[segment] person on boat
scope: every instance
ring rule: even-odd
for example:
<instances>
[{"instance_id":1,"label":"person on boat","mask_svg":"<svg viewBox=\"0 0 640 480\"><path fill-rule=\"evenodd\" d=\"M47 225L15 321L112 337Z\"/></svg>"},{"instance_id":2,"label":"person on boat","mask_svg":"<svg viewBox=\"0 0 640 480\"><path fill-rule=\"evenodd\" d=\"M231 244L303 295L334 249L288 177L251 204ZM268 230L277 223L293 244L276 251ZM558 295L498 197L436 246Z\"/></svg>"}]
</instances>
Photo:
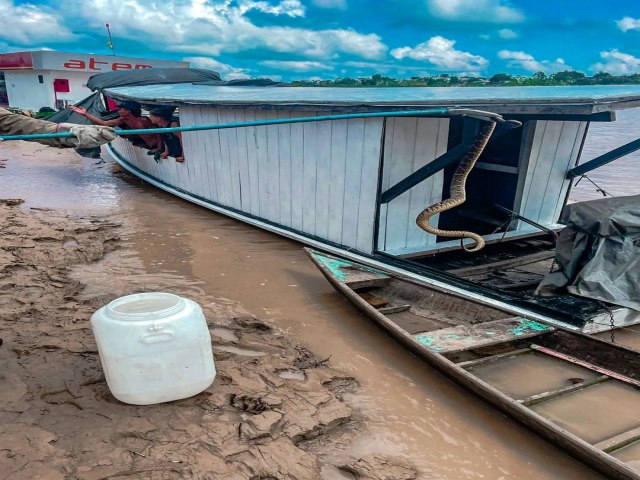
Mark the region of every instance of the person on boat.
<instances>
[{"instance_id":1,"label":"person on boat","mask_svg":"<svg viewBox=\"0 0 640 480\"><path fill-rule=\"evenodd\" d=\"M106 126L84 125L79 125L68 123L56 123L34 118L20 114L13 113L0 107L0 136L5 135L17 135L40 134L69 132L73 133L74 137L62 138L40 139L34 141L47 145L62 148L68 147L85 148L93 148L109 142L116 138L113 128Z\"/></svg>"},{"instance_id":2,"label":"person on boat","mask_svg":"<svg viewBox=\"0 0 640 480\"><path fill-rule=\"evenodd\" d=\"M184 162L181 133L179 132L169 132L161 134L163 149L160 158L174 157L177 162ZM176 107L157 107L149 111L151 121L157 126L162 128L171 127L180 127L179 119L173 115Z\"/></svg>"},{"instance_id":3,"label":"person on boat","mask_svg":"<svg viewBox=\"0 0 640 480\"><path fill-rule=\"evenodd\" d=\"M89 113L83 107L71 106L70 109L79 114L84 116L95 124L113 127L118 127L122 129L141 129L154 128L154 126L149 118L142 115L141 105L137 102L131 100L127 100L117 104L119 117L111 120L104 120ZM129 136L125 137L135 146L148 149L149 154L154 154L160 149L162 144L160 136L156 134L140 134L142 135Z\"/></svg>"}]
</instances>

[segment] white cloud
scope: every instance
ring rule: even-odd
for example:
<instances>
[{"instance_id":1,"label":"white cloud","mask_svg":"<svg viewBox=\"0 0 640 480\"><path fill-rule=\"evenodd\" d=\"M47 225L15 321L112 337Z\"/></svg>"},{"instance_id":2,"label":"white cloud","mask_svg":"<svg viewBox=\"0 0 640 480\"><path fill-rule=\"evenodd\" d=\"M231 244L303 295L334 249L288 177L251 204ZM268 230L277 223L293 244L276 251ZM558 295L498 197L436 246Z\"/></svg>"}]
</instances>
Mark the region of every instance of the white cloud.
<instances>
[{"instance_id":1,"label":"white cloud","mask_svg":"<svg viewBox=\"0 0 640 480\"><path fill-rule=\"evenodd\" d=\"M524 21L524 14L519 10L510 6L508 2L503 0L427 0L427 6L430 13L438 18L454 21L464 21L498 23L518 23Z\"/></svg>"},{"instance_id":2,"label":"white cloud","mask_svg":"<svg viewBox=\"0 0 640 480\"><path fill-rule=\"evenodd\" d=\"M531 55L522 51L516 51L502 50L498 52L498 57L504 60L508 60L507 66L519 68L535 73L541 71L547 73L557 72L559 71L570 70L573 68L566 64L562 58L558 58L553 62L548 60L538 61Z\"/></svg>"},{"instance_id":3,"label":"white cloud","mask_svg":"<svg viewBox=\"0 0 640 480\"><path fill-rule=\"evenodd\" d=\"M624 32L626 32L629 30L640 30L640 19L635 19L631 17L625 17L620 20L616 21L618 28Z\"/></svg>"},{"instance_id":4,"label":"white cloud","mask_svg":"<svg viewBox=\"0 0 640 480\"><path fill-rule=\"evenodd\" d=\"M312 3L317 6L323 8L329 8L346 9L347 5L345 0L312 0Z\"/></svg>"},{"instance_id":5,"label":"white cloud","mask_svg":"<svg viewBox=\"0 0 640 480\"><path fill-rule=\"evenodd\" d=\"M589 70L596 72L602 71L618 75L625 75L629 74L640 73L640 59L631 55L620 52L616 48L609 51L604 51L600 53L600 57L606 61L603 63L597 63L589 67Z\"/></svg>"},{"instance_id":6,"label":"white cloud","mask_svg":"<svg viewBox=\"0 0 640 480\"><path fill-rule=\"evenodd\" d=\"M409 58L414 60L425 61L432 63L440 70L454 71L459 70L477 71L486 68L489 62L481 56L475 55L468 52L459 51L454 48L456 42L440 36L435 36L425 42L418 45L414 48L408 47L404 47L395 49L390 52L392 56L398 59Z\"/></svg>"},{"instance_id":7,"label":"white cloud","mask_svg":"<svg viewBox=\"0 0 640 480\"><path fill-rule=\"evenodd\" d=\"M0 0L0 38L19 45L33 45L54 39L58 41L69 41L74 39L75 35L61 23L61 18L49 9L30 4L24 4L16 5L13 0Z\"/></svg>"},{"instance_id":8,"label":"white cloud","mask_svg":"<svg viewBox=\"0 0 640 480\"><path fill-rule=\"evenodd\" d=\"M297 72L303 72L323 70L333 70L334 66L327 65L320 62L312 61L281 61L269 60L258 62L264 66L280 70L289 70Z\"/></svg>"},{"instance_id":9,"label":"white cloud","mask_svg":"<svg viewBox=\"0 0 640 480\"><path fill-rule=\"evenodd\" d=\"M514 31L510 29L506 28L498 30L498 36L503 39L514 39L518 37L518 34Z\"/></svg>"},{"instance_id":10,"label":"white cloud","mask_svg":"<svg viewBox=\"0 0 640 480\"><path fill-rule=\"evenodd\" d=\"M102 28L105 18L111 22L114 35L139 41L160 43L169 50L211 56L217 56L224 52L235 52L256 49L264 49L284 53L291 53L317 58L331 58L344 53L370 59L382 58L388 49L377 34L362 34L352 30L342 29L315 30L276 26L256 26L244 14L252 9L275 15L300 16L304 14L304 9L299 0L285 0L275 3L263 1L242 0L238 1L226 0L214 3L206 0L167 0L160 4L153 0L66 0L66 10L74 11L86 19L90 27Z\"/></svg>"},{"instance_id":11,"label":"white cloud","mask_svg":"<svg viewBox=\"0 0 640 480\"><path fill-rule=\"evenodd\" d=\"M292 17L304 16L305 12L304 7L299 0L281 0L278 4L274 5L266 1L240 0L239 3L239 10L241 14L243 14L251 10L255 10L276 15L286 15ZM226 1L227 5L231 2Z\"/></svg>"},{"instance_id":12,"label":"white cloud","mask_svg":"<svg viewBox=\"0 0 640 480\"><path fill-rule=\"evenodd\" d=\"M183 60L190 62L191 67L196 68L202 68L217 71L224 80L252 78L243 69L232 67L232 66L218 61L212 58L195 56L193 57L184 57Z\"/></svg>"}]
</instances>

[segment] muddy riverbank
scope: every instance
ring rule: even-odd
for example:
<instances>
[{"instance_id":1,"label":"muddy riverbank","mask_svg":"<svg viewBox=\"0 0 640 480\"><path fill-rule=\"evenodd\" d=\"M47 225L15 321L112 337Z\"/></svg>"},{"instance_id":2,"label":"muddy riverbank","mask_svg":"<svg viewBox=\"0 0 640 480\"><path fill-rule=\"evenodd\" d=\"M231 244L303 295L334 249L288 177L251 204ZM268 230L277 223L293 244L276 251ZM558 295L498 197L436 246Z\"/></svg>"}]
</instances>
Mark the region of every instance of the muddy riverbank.
<instances>
[{"instance_id":1,"label":"muddy riverbank","mask_svg":"<svg viewBox=\"0 0 640 480\"><path fill-rule=\"evenodd\" d=\"M219 392L233 393L230 385L223 385L222 364L261 364L278 349L294 348L285 357L287 369L268 376L270 381L283 382L300 393L309 380L350 410L350 419L331 432L293 445L318 464L320 480L364 479L389 457L402 461L390 478L404 478L417 468L417 478L435 480L601 478L429 369L362 316L331 287L304 254L300 245L181 201L116 170L106 154L103 162L81 158L71 152L18 142L0 145L0 198L22 198L26 201L14 210L47 218L105 222L119 247L99 260L69 265L68 277L80 286L74 296L82 311L74 325L91 341L87 320L92 312L112 298L138 291L169 291L197 300L205 309L214 337L214 352L220 373L209 393L215 399ZM66 450L68 442L81 440L76 431L94 432L101 452L120 452L128 473L94 471L97 478L208 478L171 469L188 465L173 462L152 464L157 455L137 434L116 441L115 432L143 432L138 422L127 428L64 402L54 407L37 398L36 404L50 411L41 414L34 410L1 414L0 425L14 424L25 417L33 428L47 430L53 425L61 431L50 445L48 457L69 467L101 462L99 453L84 452L86 441ZM46 355L43 348L34 348L49 364L46 377L28 380L32 366L14 371L22 383L41 382L38 392L64 390L61 379L74 380L72 360L58 361L59 348ZM105 414L137 422L160 421L159 406L144 408L126 406L99 397L94 386L81 387L87 397L106 407ZM187 444L182 452L199 445L209 452L180 458L167 453L161 459L188 461L198 468L210 461L214 448L204 436L219 435L207 423L173 438ZM187 401L172 403L160 429L142 435L156 441L187 420L195 425L197 414L209 419L215 415ZM268 326L271 331L245 333L233 318L252 319ZM24 463L8 459L5 442L0 447L0 471L9 473ZM96 355L85 354L81 362L95 380L101 378ZM304 381L295 361L308 355L321 366L305 370ZM58 479L95 478L71 471ZM247 413L230 404L223 407L241 418ZM326 370L345 380L326 384ZM52 402L77 401L63 391ZM28 440L20 437L22 451L31 453ZM6 344L0 347L0 355L15 355ZM245 472L228 478L249 479L253 476ZM16 296L10 291L0 291L0 296ZM252 352L268 352L261 356L248 356ZM71 235L80 246L86 241ZM45 265L48 257L34 263ZM19 321L10 326L19 331ZM103 382L102 395L109 394ZM115 470L116 464L102 466ZM51 343L47 335L41 341Z\"/></svg>"},{"instance_id":2,"label":"muddy riverbank","mask_svg":"<svg viewBox=\"0 0 640 480\"><path fill-rule=\"evenodd\" d=\"M288 336L274 326L245 312L241 306L203 294L194 299L202 305L213 337L218 374L213 386L195 397L159 405L141 407L123 404L112 397L106 384L88 320L92 312L115 297L111 295L84 296L84 285L70 276L72 266L94 263L119 246L121 226L103 217L76 217L45 209L20 209L21 200L0 199L0 306L2 325L0 412L2 416L0 449L5 479L72 479L177 478L318 479L321 471L315 455L305 446L310 442L331 442L334 435L345 443L361 427L340 395L358 388L357 380L333 368L327 359L321 359L302 346L291 342ZM337 469L361 479L392 478L415 479L416 469L407 463L380 455L359 459L351 465L335 465Z\"/></svg>"}]
</instances>

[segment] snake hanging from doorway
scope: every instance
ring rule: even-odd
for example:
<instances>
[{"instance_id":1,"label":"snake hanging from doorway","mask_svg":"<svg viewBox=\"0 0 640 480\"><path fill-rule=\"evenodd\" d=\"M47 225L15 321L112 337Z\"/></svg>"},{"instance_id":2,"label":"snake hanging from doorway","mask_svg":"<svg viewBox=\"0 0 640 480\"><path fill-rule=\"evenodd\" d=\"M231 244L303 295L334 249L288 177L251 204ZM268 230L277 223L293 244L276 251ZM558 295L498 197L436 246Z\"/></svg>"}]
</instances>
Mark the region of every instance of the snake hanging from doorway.
<instances>
[{"instance_id":1,"label":"snake hanging from doorway","mask_svg":"<svg viewBox=\"0 0 640 480\"><path fill-rule=\"evenodd\" d=\"M466 201L466 182L467 178L487 144L496 126L496 121L490 121L482 127L479 134L459 164L453 176L450 186L450 198L438 202L424 209L416 218L416 224L423 230L434 235L445 237L460 237L463 249L468 252L476 252L480 250L485 246L485 242L482 236L473 232L461 230L442 230L433 226L429 222L430 218L440 213L451 209L462 204ZM475 241L475 246L467 248L461 240L465 238L469 238Z\"/></svg>"}]
</instances>

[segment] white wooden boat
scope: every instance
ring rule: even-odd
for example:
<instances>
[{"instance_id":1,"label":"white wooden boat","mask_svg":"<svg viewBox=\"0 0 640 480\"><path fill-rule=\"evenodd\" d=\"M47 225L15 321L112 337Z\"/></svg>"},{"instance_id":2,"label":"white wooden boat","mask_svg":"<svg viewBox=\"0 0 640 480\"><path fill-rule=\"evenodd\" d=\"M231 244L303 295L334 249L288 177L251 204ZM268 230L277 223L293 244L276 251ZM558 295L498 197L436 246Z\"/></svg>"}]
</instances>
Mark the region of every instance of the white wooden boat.
<instances>
[{"instance_id":1,"label":"white wooden boat","mask_svg":"<svg viewBox=\"0 0 640 480\"><path fill-rule=\"evenodd\" d=\"M135 99L147 107L161 104L178 105L181 125L237 124L343 114L377 113L390 111L461 107L486 110L523 123L522 127L509 130L498 127L467 181L467 203L430 220L440 228L472 230L483 236L488 248L474 255L462 251L460 241L428 234L416 226L415 218L425 207L447 198L451 177L462 154L471 143L479 127L477 118L448 115L403 117L391 115L298 123L289 123L183 132L185 163L157 162L121 137L110 145L109 151L124 168L148 182L189 201L234 218L373 267L410 276L413 280L487 304L543 321L591 332L609 328L611 313L617 326L640 322L639 312L567 295L554 299L532 299L531 288L552 262L552 233L560 228L558 217L566 201L590 122L614 122L616 110L640 105L640 90L636 87L605 87L568 90L560 88L330 89L275 87L241 87L192 85L119 86L102 91L115 99ZM481 280L482 272L516 269L533 264L535 271L519 273L512 283L493 283ZM614 151L595 163L603 163L619 156Z\"/></svg>"}]
</instances>

